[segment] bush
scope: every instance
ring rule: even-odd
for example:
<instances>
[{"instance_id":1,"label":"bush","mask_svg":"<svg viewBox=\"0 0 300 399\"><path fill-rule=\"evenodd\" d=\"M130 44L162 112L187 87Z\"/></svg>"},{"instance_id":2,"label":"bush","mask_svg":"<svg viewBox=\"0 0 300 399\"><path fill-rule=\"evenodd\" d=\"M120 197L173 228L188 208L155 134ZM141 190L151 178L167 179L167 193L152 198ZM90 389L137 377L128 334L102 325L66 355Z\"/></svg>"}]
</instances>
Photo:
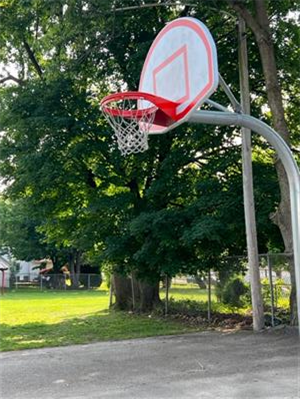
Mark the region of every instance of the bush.
<instances>
[{"instance_id":1,"label":"bush","mask_svg":"<svg viewBox=\"0 0 300 399\"><path fill-rule=\"evenodd\" d=\"M84 286L82 287L85 288L98 288L101 286L102 282L102 278L101 274L81 274L80 277L80 285Z\"/></svg>"},{"instance_id":2,"label":"bush","mask_svg":"<svg viewBox=\"0 0 300 399\"><path fill-rule=\"evenodd\" d=\"M207 304L203 302L199 302L194 300L190 300L186 299L182 300L176 300L171 296L168 303L168 315L175 315L179 314L184 315L191 317L195 317L200 315L204 313L207 314ZM157 304L153 310L153 313L156 315L161 316L165 314L165 299L159 304Z\"/></svg>"},{"instance_id":3,"label":"bush","mask_svg":"<svg viewBox=\"0 0 300 399\"><path fill-rule=\"evenodd\" d=\"M289 299L290 289L288 285L281 279L276 279L276 280L273 284L273 290L275 305L277 307L285 307L289 306ZM265 278L261 281L262 285L262 291L264 303L266 305L271 305L271 291L269 279ZM286 304L286 306L283 305Z\"/></svg>"},{"instance_id":4,"label":"bush","mask_svg":"<svg viewBox=\"0 0 300 399\"><path fill-rule=\"evenodd\" d=\"M245 295L249 293L249 287L245 284L241 278L237 277L235 277L226 282L223 288L219 286L219 293L221 301L225 304L227 304L236 307L241 307L245 305Z\"/></svg>"}]
</instances>

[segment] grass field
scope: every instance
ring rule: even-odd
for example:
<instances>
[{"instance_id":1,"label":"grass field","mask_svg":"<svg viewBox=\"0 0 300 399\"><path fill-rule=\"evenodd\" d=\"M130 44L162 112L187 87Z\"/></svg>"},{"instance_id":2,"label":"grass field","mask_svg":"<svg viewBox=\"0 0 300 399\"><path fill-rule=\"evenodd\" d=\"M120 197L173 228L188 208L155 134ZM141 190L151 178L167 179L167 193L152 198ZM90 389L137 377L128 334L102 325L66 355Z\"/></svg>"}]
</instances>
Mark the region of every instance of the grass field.
<instances>
[{"instance_id":1,"label":"grass field","mask_svg":"<svg viewBox=\"0 0 300 399\"><path fill-rule=\"evenodd\" d=\"M131 313L110 311L108 307L109 301L109 293L103 284L100 290L90 291L54 291L50 290L44 291L11 291L0 298L0 350L3 351L87 343L106 340L126 339L162 335L168 335L196 331L197 327L192 327L161 317L150 315L138 316ZM206 311L207 291L201 290L195 285L190 284L186 286L172 285L169 296L175 300L184 300L197 301L201 310ZM236 312L245 313L248 309L233 309L221 303L217 303L214 293L212 293L212 310L217 312L226 313ZM161 290L161 298L165 298L165 291Z\"/></svg>"},{"instance_id":2,"label":"grass field","mask_svg":"<svg viewBox=\"0 0 300 399\"><path fill-rule=\"evenodd\" d=\"M183 300L187 299L192 300L204 302L207 302L208 298L208 294L207 290L201 289L195 284L179 285L181 284L172 284L172 288L170 289L169 296L174 298L176 300ZM165 293L162 289L160 295L162 299L163 298L165 297ZM216 301L217 299L213 292L212 295L212 301Z\"/></svg>"},{"instance_id":3,"label":"grass field","mask_svg":"<svg viewBox=\"0 0 300 399\"><path fill-rule=\"evenodd\" d=\"M105 288L97 291L69 291L65 292L47 291L42 292L36 291L17 291L8 293L0 298L0 347L1 351L87 343L104 340L134 338L170 334L177 334L195 330L196 329L181 324L160 318L145 316L136 316L129 313L108 311L109 293ZM206 293L195 287L182 288L176 287L171 289L170 295L177 299L189 299L205 301L207 297Z\"/></svg>"}]
</instances>

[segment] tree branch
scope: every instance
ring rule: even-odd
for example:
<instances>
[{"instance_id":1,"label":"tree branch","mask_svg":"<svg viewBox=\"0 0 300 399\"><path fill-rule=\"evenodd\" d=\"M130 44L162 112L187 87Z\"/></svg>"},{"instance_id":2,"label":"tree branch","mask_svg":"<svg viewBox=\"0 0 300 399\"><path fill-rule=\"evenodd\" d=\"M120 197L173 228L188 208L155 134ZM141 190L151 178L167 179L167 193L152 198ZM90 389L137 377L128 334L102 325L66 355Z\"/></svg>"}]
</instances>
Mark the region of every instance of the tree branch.
<instances>
[{"instance_id":1,"label":"tree branch","mask_svg":"<svg viewBox=\"0 0 300 399\"><path fill-rule=\"evenodd\" d=\"M141 198L141 196L139 190L138 184L136 179L134 178L130 180L126 185L130 190L136 197L139 201Z\"/></svg>"},{"instance_id":2,"label":"tree branch","mask_svg":"<svg viewBox=\"0 0 300 399\"><path fill-rule=\"evenodd\" d=\"M29 45L25 39L24 37L23 42L24 46L29 58L33 65L37 73L42 80L43 77L43 72L40 66L37 61L35 56Z\"/></svg>"},{"instance_id":3,"label":"tree branch","mask_svg":"<svg viewBox=\"0 0 300 399\"><path fill-rule=\"evenodd\" d=\"M300 148L294 147L294 145L291 149L292 152L295 153L300 154Z\"/></svg>"},{"instance_id":4,"label":"tree branch","mask_svg":"<svg viewBox=\"0 0 300 399\"><path fill-rule=\"evenodd\" d=\"M253 32L255 34L262 31L261 27L250 12L247 9L239 0L226 0L230 7L232 8L242 17Z\"/></svg>"},{"instance_id":5,"label":"tree branch","mask_svg":"<svg viewBox=\"0 0 300 399\"><path fill-rule=\"evenodd\" d=\"M174 6L178 6L178 4L177 2L165 3L160 3L156 2L154 3L150 3L142 4L135 6L129 6L117 8L115 8L112 10L116 12L121 11L125 11L138 9L145 8L161 7ZM184 3L186 4L182 4L186 7L195 7L198 5L195 3Z\"/></svg>"},{"instance_id":6,"label":"tree branch","mask_svg":"<svg viewBox=\"0 0 300 399\"><path fill-rule=\"evenodd\" d=\"M20 79L13 76L9 74L5 77L1 77L0 80L0 84L2 84L6 82L7 81L11 80L20 85L24 84L24 82Z\"/></svg>"},{"instance_id":7,"label":"tree branch","mask_svg":"<svg viewBox=\"0 0 300 399\"><path fill-rule=\"evenodd\" d=\"M170 205L181 208L182 210L184 207L184 205L183 204L179 204L175 202L171 201L170 200L169 205Z\"/></svg>"},{"instance_id":8,"label":"tree branch","mask_svg":"<svg viewBox=\"0 0 300 399\"><path fill-rule=\"evenodd\" d=\"M264 1L260 0L254 0L255 7L256 11L256 16L258 21L262 28L263 28L268 31L269 31L269 19L266 8L265 0Z\"/></svg>"}]
</instances>

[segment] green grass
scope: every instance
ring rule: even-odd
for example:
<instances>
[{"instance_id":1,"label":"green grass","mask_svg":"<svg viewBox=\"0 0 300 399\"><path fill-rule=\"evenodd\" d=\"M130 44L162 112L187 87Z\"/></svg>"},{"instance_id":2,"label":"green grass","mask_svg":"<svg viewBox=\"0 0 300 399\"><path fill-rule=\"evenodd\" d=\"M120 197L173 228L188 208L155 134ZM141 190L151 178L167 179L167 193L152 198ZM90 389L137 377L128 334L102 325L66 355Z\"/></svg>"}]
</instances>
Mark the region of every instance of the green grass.
<instances>
[{"instance_id":1,"label":"green grass","mask_svg":"<svg viewBox=\"0 0 300 399\"><path fill-rule=\"evenodd\" d=\"M108 340L124 339L175 334L196 331L196 327L190 327L163 317L143 315L136 315L124 312L117 312L108 310L109 296L108 290L103 283L101 290L89 291L57 291L47 290L42 292L31 290L12 291L0 298L0 350L4 351L87 343ZM201 290L194 284L183 285L172 285L168 296L176 301L197 301L200 305L192 304L203 311L207 310L207 290ZM216 296L212 291L212 311L224 313L238 312L245 313L247 309L234 309L223 304L216 302ZM165 299L165 290L161 290L160 297Z\"/></svg>"},{"instance_id":2,"label":"green grass","mask_svg":"<svg viewBox=\"0 0 300 399\"><path fill-rule=\"evenodd\" d=\"M195 284L179 285L181 284L173 284L169 292L169 296L174 298L176 300L183 300L187 299L192 300L204 302L208 302L208 291L203 289L199 289L199 287ZM216 303L217 299L213 291L212 294L212 301ZM165 298L165 292L161 290L161 298Z\"/></svg>"},{"instance_id":3,"label":"green grass","mask_svg":"<svg viewBox=\"0 0 300 399\"><path fill-rule=\"evenodd\" d=\"M195 329L184 325L157 317L139 316L123 312L108 311L109 294L107 290L97 290L99 291L65 292L46 291L42 292L11 292L0 298L0 350L4 351L87 343L108 340L124 339L173 334L195 331Z\"/></svg>"},{"instance_id":4,"label":"green grass","mask_svg":"<svg viewBox=\"0 0 300 399\"><path fill-rule=\"evenodd\" d=\"M169 291L169 298L177 301L181 300L182 302L186 300L199 302L199 308L204 311L207 309L208 295L208 291L204 289L199 289L198 285L194 284L181 285L179 284L175 285L175 283ZM212 303L211 305L211 309L213 312L226 313L231 313L233 312L242 314L246 314L250 307L242 308L238 308L223 304L224 303L217 302L217 297L212 289L211 299ZM165 297L165 292L166 291L162 290L160 296L163 300Z\"/></svg>"}]
</instances>

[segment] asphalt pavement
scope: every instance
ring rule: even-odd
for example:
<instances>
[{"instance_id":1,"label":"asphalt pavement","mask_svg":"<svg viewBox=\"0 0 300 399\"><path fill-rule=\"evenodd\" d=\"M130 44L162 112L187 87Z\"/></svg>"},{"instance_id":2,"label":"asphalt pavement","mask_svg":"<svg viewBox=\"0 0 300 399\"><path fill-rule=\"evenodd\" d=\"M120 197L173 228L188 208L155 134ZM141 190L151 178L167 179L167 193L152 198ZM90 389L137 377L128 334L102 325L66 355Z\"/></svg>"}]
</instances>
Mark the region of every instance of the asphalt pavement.
<instances>
[{"instance_id":1,"label":"asphalt pavement","mask_svg":"<svg viewBox=\"0 0 300 399\"><path fill-rule=\"evenodd\" d=\"M119 399L225 399L261 399L295 399L300 397L299 339L296 329L283 329L256 334L251 332L224 333L212 331L185 335L99 343L65 347L0 353L0 397L4 399Z\"/></svg>"}]
</instances>

